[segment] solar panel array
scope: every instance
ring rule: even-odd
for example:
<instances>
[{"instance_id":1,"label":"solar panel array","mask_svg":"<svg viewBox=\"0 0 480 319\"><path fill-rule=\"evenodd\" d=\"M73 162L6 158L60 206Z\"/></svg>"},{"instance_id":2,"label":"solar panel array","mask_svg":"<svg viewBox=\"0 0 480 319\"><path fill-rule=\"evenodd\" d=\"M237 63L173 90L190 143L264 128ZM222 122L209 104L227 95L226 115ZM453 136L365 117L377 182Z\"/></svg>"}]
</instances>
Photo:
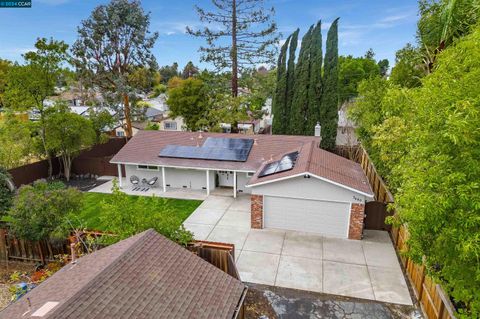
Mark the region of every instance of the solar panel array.
<instances>
[{"instance_id":1,"label":"solar panel array","mask_svg":"<svg viewBox=\"0 0 480 319\"><path fill-rule=\"evenodd\" d=\"M252 139L217 138L208 137L201 147L176 145L168 145L162 149L158 156L163 157L193 159L216 160L225 161L234 161L245 162L248 158L253 143Z\"/></svg>"},{"instance_id":2,"label":"solar panel array","mask_svg":"<svg viewBox=\"0 0 480 319\"><path fill-rule=\"evenodd\" d=\"M287 154L282 157L281 160L270 163L266 165L260 173L259 176L260 177L268 176L274 174L290 170L294 167L296 160L298 156L298 152L294 152Z\"/></svg>"}]
</instances>

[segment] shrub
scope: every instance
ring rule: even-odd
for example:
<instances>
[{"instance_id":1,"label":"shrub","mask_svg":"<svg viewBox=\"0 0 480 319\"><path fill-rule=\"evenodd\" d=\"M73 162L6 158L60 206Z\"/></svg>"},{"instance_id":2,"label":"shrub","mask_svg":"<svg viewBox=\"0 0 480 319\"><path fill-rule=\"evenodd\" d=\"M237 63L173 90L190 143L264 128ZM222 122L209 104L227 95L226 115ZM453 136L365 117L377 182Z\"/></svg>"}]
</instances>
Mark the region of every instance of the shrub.
<instances>
[{"instance_id":1,"label":"shrub","mask_svg":"<svg viewBox=\"0 0 480 319\"><path fill-rule=\"evenodd\" d=\"M193 234L183 227L178 225L179 222L174 210L170 207L167 201L162 202L161 207L162 215L152 213L157 209L152 207L148 197L140 197L132 203L130 196L120 191L118 183L115 179L112 191L112 196L105 200L101 205L103 211L102 222L108 226L108 230L115 234L115 236L102 236L102 242L109 244L124 239L151 228L170 239L184 246L193 240Z\"/></svg>"},{"instance_id":2,"label":"shrub","mask_svg":"<svg viewBox=\"0 0 480 319\"><path fill-rule=\"evenodd\" d=\"M4 215L7 212L11 205L13 199L14 193L10 188L9 183L9 179L10 181L11 177L6 169L0 167L0 216Z\"/></svg>"},{"instance_id":3,"label":"shrub","mask_svg":"<svg viewBox=\"0 0 480 319\"><path fill-rule=\"evenodd\" d=\"M19 238L28 240L37 241L51 237L64 238L69 228L67 216L79 210L81 206L81 194L77 189L71 188L67 188L61 183L48 183L44 181L40 181L30 185L22 186L14 200L11 208L8 212L4 219L9 225L13 233Z\"/></svg>"}]
</instances>

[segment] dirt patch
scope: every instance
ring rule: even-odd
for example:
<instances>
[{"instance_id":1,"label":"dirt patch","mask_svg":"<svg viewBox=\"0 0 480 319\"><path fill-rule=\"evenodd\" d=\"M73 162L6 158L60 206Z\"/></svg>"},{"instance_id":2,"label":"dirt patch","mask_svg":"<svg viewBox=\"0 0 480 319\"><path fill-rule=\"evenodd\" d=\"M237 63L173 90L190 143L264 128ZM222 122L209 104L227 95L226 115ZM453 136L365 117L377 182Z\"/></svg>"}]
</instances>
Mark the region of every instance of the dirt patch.
<instances>
[{"instance_id":1,"label":"dirt patch","mask_svg":"<svg viewBox=\"0 0 480 319\"><path fill-rule=\"evenodd\" d=\"M308 318L352 318L365 319L369 318L376 319L418 319L422 318L419 310L412 306L406 306L338 296L277 287L253 284L248 284L249 290L246 297L245 304L245 319L276 319L293 318L297 319Z\"/></svg>"},{"instance_id":2,"label":"dirt patch","mask_svg":"<svg viewBox=\"0 0 480 319\"><path fill-rule=\"evenodd\" d=\"M10 288L11 286L23 281L20 277L18 280L11 280L12 274L17 272L22 274L26 274L28 275L34 272L35 268L35 264L20 262L14 262L10 261L7 263L3 261L0 264L0 310L4 308L8 305L11 300L12 296L10 292Z\"/></svg>"}]
</instances>

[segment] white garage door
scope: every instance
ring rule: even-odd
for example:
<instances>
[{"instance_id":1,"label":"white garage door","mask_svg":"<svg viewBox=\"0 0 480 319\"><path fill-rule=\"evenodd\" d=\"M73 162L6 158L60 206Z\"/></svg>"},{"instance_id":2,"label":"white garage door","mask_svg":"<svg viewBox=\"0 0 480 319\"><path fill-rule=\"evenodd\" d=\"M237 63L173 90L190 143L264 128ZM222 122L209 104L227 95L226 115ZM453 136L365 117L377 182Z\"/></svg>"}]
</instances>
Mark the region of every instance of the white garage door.
<instances>
[{"instance_id":1,"label":"white garage door","mask_svg":"<svg viewBox=\"0 0 480 319\"><path fill-rule=\"evenodd\" d=\"M264 196L264 218L265 228L272 228L292 230L316 233L336 237L348 238L348 231L350 204L346 203L333 202L314 200L299 199L278 197Z\"/></svg>"}]
</instances>

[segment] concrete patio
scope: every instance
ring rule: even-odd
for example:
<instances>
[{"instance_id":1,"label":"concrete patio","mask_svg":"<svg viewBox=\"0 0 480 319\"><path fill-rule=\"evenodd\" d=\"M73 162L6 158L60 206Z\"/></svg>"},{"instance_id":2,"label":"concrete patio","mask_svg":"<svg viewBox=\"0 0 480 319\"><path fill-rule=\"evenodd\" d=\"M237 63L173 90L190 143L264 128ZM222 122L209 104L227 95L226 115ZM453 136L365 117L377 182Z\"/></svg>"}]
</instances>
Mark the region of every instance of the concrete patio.
<instances>
[{"instance_id":1,"label":"concrete patio","mask_svg":"<svg viewBox=\"0 0 480 319\"><path fill-rule=\"evenodd\" d=\"M231 197L210 195L184 223L185 227L194 233L196 239L230 243L234 244L238 270L243 281L274 286L298 289L400 304L411 305L412 300L395 252L387 232L377 231L366 231L365 239L361 241L331 238L326 238L313 234L289 231L266 229L260 230L250 229L250 196L242 195L235 199Z\"/></svg>"},{"instance_id":2,"label":"concrete patio","mask_svg":"<svg viewBox=\"0 0 480 319\"><path fill-rule=\"evenodd\" d=\"M134 191L132 186L127 182L126 178L122 178L123 186L121 190L127 194L131 195L140 196L151 196L153 195L158 197L173 198L181 199L200 200L204 200L208 197L205 191L198 190L184 189L177 189L167 188L167 192L163 192L162 186L152 187L145 191ZM105 193L111 193L113 185L113 178L118 179L117 177L109 176L103 176L98 178L101 180L106 180L108 181L90 190L90 192Z\"/></svg>"}]
</instances>

